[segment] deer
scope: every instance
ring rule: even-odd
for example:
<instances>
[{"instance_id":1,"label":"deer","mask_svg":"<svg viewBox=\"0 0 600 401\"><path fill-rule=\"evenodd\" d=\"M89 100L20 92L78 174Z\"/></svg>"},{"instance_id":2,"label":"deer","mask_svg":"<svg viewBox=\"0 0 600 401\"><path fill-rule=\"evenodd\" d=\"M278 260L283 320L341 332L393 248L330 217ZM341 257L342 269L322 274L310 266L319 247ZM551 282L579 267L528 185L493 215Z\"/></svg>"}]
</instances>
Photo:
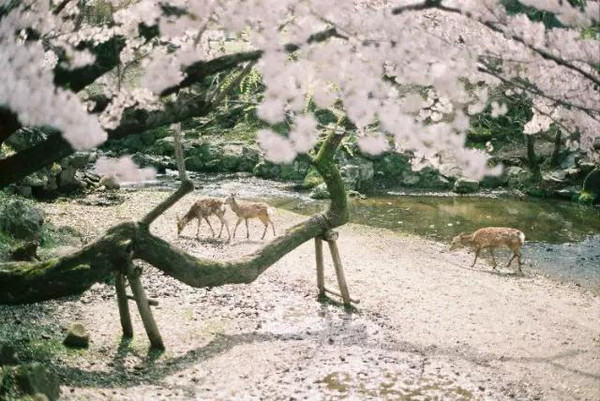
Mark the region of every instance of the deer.
<instances>
[{"instance_id":1,"label":"deer","mask_svg":"<svg viewBox=\"0 0 600 401\"><path fill-rule=\"evenodd\" d=\"M177 215L177 226L178 236L179 236L187 224L196 218L198 223L196 237L199 238L199 231L202 219L204 219L208 224L214 238L215 233L209 220L208 221L208 216L215 215L220 219L221 225L218 237L221 237L223 226L226 228L229 242L231 238L229 227L224 217L226 209L223 200L209 197L202 198L194 202L186 214L181 218Z\"/></svg>"},{"instance_id":2,"label":"deer","mask_svg":"<svg viewBox=\"0 0 600 401\"><path fill-rule=\"evenodd\" d=\"M523 232L517 229L504 227L489 227L479 229L471 234L462 233L454 237L450 245L450 251L462 246L471 247L475 249L475 258L471 266L474 267L481 250L485 248L489 249L492 257L493 265L493 269L496 270L496 262L494 254L494 249L504 246L508 247L513 253L513 255L506 266L509 267L512 261L517 257L518 263L518 272L522 273L521 266L521 248L525 240L525 236Z\"/></svg>"},{"instance_id":3,"label":"deer","mask_svg":"<svg viewBox=\"0 0 600 401\"><path fill-rule=\"evenodd\" d=\"M225 198L224 203L229 205L232 211L237 215L238 219L233 232L233 238L235 238L236 231L240 223L245 219L245 223L247 231L247 237L249 240L249 234L248 219L257 218L264 224L264 231L261 239L264 239L268 228L269 223L271 224L274 237L276 234L274 224L271 219L269 212L269 205L261 202L238 202L235 198L235 194L231 194Z\"/></svg>"}]
</instances>

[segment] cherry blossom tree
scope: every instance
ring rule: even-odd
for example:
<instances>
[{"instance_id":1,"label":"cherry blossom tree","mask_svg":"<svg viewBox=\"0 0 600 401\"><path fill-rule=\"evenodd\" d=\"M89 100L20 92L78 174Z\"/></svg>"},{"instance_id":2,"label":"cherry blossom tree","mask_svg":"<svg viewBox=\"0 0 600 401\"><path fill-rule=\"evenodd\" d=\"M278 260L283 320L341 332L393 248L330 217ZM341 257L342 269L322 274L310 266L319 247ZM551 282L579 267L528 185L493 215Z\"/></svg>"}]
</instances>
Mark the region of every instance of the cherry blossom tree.
<instances>
[{"instance_id":1,"label":"cherry blossom tree","mask_svg":"<svg viewBox=\"0 0 600 401\"><path fill-rule=\"evenodd\" d=\"M106 17L91 22L84 12L102 0L59 1L1 0L0 11L0 144L24 127L37 127L47 134L43 142L0 160L0 188L80 149L88 149L107 141L208 114L224 99L249 68L259 69L266 90L256 113L266 124L257 137L269 160L288 164L299 154L306 154L324 179L332 196L331 209L293 228L250 257L239 261L218 262L194 258L149 233L147 227L156 217L193 188L185 178L180 189L138 223L122 223L93 244L63 259L34 264L12 263L0 265L0 302L31 302L80 292L139 257L192 286L209 286L252 281L271 264L301 244L347 222L345 191L332 157L345 131L341 126L353 126L361 150L372 155L390 149L412 152L414 168L455 163L465 176L478 179L487 174L498 174L502 166L489 166L487 152L464 147L470 117L491 105L493 117L506 113L506 105L489 101L489 91L501 85L532 100L532 119L526 124L526 135L546 130L553 123L563 125L571 145L600 160L594 142L600 134L600 59L598 31L600 2L592 0L426 0L422 1L348 0L105 0ZM320 109L336 109L344 114L339 123L323 129L306 106L309 100ZM286 120L292 127L288 135L279 135L272 127ZM228 73L234 78L206 86L209 78ZM131 176L141 176L129 162L120 160L117 168L133 170ZM136 71L134 79L122 79L127 69ZM552 16L552 26L534 13ZM106 160L102 168L114 168Z\"/></svg>"}]
</instances>

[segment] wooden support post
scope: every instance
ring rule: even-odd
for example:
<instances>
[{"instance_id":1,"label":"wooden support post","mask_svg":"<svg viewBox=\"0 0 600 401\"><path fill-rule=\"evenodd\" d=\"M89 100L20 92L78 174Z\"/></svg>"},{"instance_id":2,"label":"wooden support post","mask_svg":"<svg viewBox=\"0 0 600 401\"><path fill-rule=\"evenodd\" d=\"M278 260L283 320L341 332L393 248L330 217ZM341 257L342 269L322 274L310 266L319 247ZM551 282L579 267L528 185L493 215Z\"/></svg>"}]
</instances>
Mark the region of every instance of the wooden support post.
<instances>
[{"instance_id":1,"label":"wooden support post","mask_svg":"<svg viewBox=\"0 0 600 401\"><path fill-rule=\"evenodd\" d=\"M339 288L342 296L343 302L346 305L351 305L351 300L348 289L339 252L336 241L338 237L338 233L333 231L329 231L325 233L325 238L328 242L336 273Z\"/></svg>"},{"instance_id":2,"label":"wooden support post","mask_svg":"<svg viewBox=\"0 0 600 401\"><path fill-rule=\"evenodd\" d=\"M317 273L317 285L319 293L319 296L323 296L325 293L324 269L323 254L323 242L321 238L315 238L316 267Z\"/></svg>"},{"instance_id":3,"label":"wooden support post","mask_svg":"<svg viewBox=\"0 0 600 401\"><path fill-rule=\"evenodd\" d=\"M133 328L129 308L125 285L125 275L119 271L115 273L115 285L118 303L121 324L123 332L123 336L129 338L133 337Z\"/></svg>"},{"instance_id":4,"label":"wooden support post","mask_svg":"<svg viewBox=\"0 0 600 401\"><path fill-rule=\"evenodd\" d=\"M146 332L150 341L152 348L161 349L165 349L164 344L155 321L152 314L148 300L140 279L140 273L134 269L133 263L129 263L127 267L127 274L131 289L135 298L142 321Z\"/></svg>"}]
</instances>

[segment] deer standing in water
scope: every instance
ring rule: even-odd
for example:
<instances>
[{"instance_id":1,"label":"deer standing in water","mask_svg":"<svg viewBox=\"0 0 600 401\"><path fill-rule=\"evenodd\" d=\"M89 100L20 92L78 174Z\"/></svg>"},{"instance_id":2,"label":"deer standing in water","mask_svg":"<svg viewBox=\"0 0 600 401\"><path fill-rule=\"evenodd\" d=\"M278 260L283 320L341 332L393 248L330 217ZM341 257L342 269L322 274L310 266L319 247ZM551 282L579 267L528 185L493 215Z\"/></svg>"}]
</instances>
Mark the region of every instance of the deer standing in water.
<instances>
[{"instance_id":1,"label":"deer standing in water","mask_svg":"<svg viewBox=\"0 0 600 401\"><path fill-rule=\"evenodd\" d=\"M274 225L270 217L268 204L260 202L237 202L233 194L226 197L224 202L230 206L232 211L239 217L233 232L233 238L235 238L235 234L238 227L242 220L245 220L245 223L247 231L247 238L249 239L248 219L257 218L264 224L264 231L261 239L264 239L268 228L269 223L271 224L274 237L276 234Z\"/></svg>"},{"instance_id":2,"label":"deer standing in water","mask_svg":"<svg viewBox=\"0 0 600 401\"><path fill-rule=\"evenodd\" d=\"M504 246L508 247L513 253L513 255L506 266L509 267L511 263L516 257L518 261L518 271L522 273L521 266L521 248L525 240L525 236L523 232L514 228L498 227L489 227L476 230L471 234L460 234L452 239L450 250L463 246L468 246L475 249L475 258L471 267L474 266L481 250L484 248L490 249L493 263L493 268L496 269L496 262L494 254L494 249Z\"/></svg>"},{"instance_id":3,"label":"deer standing in water","mask_svg":"<svg viewBox=\"0 0 600 401\"><path fill-rule=\"evenodd\" d=\"M228 234L228 242L231 238L230 231L227 222L224 218L225 208L223 200L208 197L197 200L190 208L186 214L181 218L177 217L177 225L178 235L180 235L182 231L188 223L197 218L197 230L196 237L199 238L199 231L202 219L204 219L208 224L214 238L215 233L209 220L208 221L208 216L215 215L220 219L221 225L218 237L221 237L223 226L225 226Z\"/></svg>"}]
</instances>

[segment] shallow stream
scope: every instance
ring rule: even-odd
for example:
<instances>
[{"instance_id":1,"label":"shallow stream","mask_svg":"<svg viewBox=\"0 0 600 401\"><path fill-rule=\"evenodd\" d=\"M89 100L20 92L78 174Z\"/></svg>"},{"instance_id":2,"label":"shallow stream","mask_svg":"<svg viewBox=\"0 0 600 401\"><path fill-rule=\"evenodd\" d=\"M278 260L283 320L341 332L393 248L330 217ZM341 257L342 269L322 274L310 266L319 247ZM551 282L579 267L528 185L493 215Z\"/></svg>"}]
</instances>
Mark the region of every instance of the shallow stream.
<instances>
[{"instance_id":1,"label":"shallow stream","mask_svg":"<svg viewBox=\"0 0 600 401\"><path fill-rule=\"evenodd\" d=\"M364 199L349 199L350 218L352 222L420 236L448 244L455 235L488 226L506 226L520 229L526 234L526 243L523 249L525 268L530 268L560 279L571 281L600 293L600 209L576 204L572 202L546 199L517 199L498 193L491 193L484 196L450 196L446 193L438 194L434 193L412 194L392 192ZM216 175L193 175L192 178L200 189L200 193L213 196L224 196L230 193L237 193L240 198L262 200L274 206L303 214L310 214L324 210L328 206L328 201L317 201L309 198L308 193L295 191L287 183L275 182L239 174L230 176ZM510 251L498 251L497 256L499 264L510 257ZM171 177L162 177L159 184L169 186L175 185Z\"/></svg>"}]
</instances>

